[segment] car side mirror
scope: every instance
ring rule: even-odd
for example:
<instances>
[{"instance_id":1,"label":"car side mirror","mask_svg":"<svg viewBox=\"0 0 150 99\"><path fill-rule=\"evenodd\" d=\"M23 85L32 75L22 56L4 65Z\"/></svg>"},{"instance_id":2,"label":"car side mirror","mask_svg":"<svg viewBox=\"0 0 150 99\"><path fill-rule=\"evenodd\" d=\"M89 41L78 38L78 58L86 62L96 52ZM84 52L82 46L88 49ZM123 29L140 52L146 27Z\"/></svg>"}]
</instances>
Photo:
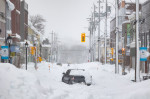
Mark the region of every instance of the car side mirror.
<instances>
[{"instance_id":1,"label":"car side mirror","mask_svg":"<svg viewBox=\"0 0 150 99\"><path fill-rule=\"evenodd\" d=\"M65 75L64 71L62 74Z\"/></svg>"}]
</instances>

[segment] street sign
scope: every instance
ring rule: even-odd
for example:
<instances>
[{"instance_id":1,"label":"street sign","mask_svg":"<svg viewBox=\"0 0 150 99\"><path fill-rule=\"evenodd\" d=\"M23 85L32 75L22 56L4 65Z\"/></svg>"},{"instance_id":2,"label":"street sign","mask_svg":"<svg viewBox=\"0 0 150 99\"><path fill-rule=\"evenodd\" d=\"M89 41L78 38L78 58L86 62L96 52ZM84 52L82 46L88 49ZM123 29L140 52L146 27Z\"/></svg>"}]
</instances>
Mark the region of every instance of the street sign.
<instances>
[{"instance_id":1,"label":"street sign","mask_svg":"<svg viewBox=\"0 0 150 99\"><path fill-rule=\"evenodd\" d=\"M147 56L148 53L147 50L147 47L140 47L140 61L147 61L148 54Z\"/></svg>"},{"instance_id":2,"label":"street sign","mask_svg":"<svg viewBox=\"0 0 150 99\"><path fill-rule=\"evenodd\" d=\"M12 57L16 56L16 52L11 52L10 55Z\"/></svg>"},{"instance_id":3,"label":"street sign","mask_svg":"<svg viewBox=\"0 0 150 99\"><path fill-rule=\"evenodd\" d=\"M9 57L9 55L8 46L1 46L1 59L8 59Z\"/></svg>"}]
</instances>

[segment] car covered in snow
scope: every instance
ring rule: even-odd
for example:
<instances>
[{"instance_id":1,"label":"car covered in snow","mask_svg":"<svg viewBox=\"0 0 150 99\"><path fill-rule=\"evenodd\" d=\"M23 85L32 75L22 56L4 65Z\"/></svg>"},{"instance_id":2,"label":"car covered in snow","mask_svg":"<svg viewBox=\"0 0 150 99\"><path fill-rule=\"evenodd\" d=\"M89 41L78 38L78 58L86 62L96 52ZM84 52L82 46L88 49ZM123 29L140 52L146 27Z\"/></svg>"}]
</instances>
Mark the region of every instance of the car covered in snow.
<instances>
[{"instance_id":1,"label":"car covered in snow","mask_svg":"<svg viewBox=\"0 0 150 99\"><path fill-rule=\"evenodd\" d=\"M83 69L69 69L65 72L67 73L63 73L62 80L62 82L69 84L79 83L83 83L89 86L92 84L92 76L90 76L88 72L87 72Z\"/></svg>"}]
</instances>

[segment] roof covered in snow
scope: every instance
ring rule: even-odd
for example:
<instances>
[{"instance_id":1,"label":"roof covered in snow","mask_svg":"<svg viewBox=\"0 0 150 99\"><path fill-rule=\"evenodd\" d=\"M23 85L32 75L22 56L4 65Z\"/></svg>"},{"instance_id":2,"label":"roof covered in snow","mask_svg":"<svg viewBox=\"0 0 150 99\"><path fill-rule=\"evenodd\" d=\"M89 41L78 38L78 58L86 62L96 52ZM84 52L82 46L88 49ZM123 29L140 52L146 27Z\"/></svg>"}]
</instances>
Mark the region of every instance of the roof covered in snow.
<instances>
[{"instance_id":1,"label":"roof covered in snow","mask_svg":"<svg viewBox=\"0 0 150 99\"><path fill-rule=\"evenodd\" d=\"M125 0L126 3L135 3L137 1L135 0ZM139 0L140 5L141 4L149 0Z\"/></svg>"},{"instance_id":2,"label":"roof covered in snow","mask_svg":"<svg viewBox=\"0 0 150 99\"><path fill-rule=\"evenodd\" d=\"M15 6L14 5L10 0L6 0L7 3L9 7L9 11L10 9L11 11L14 10Z\"/></svg>"}]
</instances>

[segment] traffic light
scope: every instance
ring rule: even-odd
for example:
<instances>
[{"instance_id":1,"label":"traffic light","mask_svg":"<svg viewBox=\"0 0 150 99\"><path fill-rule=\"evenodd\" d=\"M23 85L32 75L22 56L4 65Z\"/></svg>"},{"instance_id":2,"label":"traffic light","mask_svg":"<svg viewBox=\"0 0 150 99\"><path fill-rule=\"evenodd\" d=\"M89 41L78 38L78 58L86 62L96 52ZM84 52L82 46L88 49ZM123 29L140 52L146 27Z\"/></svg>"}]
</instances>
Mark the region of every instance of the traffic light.
<instances>
[{"instance_id":1,"label":"traffic light","mask_svg":"<svg viewBox=\"0 0 150 99\"><path fill-rule=\"evenodd\" d=\"M126 54L125 53L125 48L122 48L122 55Z\"/></svg>"},{"instance_id":2,"label":"traffic light","mask_svg":"<svg viewBox=\"0 0 150 99\"><path fill-rule=\"evenodd\" d=\"M33 47L30 47L30 54L34 55L35 53L35 49L37 48Z\"/></svg>"},{"instance_id":3,"label":"traffic light","mask_svg":"<svg viewBox=\"0 0 150 99\"><path fill-rule=\"evenodd\" d=\"M85 42L85 33L81 33L81 42Z\"/></svg>"},{"instance_id":4,"label":"traffic light","mask_svg":"<svg viewBox=\"0 0 150 99\"><path fill-rule=\"evenodd\" d=\"M111 53L113 56L114 52L114 49L112 47L111 49Z\"/></svg>"}]
</instances>

